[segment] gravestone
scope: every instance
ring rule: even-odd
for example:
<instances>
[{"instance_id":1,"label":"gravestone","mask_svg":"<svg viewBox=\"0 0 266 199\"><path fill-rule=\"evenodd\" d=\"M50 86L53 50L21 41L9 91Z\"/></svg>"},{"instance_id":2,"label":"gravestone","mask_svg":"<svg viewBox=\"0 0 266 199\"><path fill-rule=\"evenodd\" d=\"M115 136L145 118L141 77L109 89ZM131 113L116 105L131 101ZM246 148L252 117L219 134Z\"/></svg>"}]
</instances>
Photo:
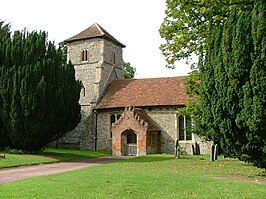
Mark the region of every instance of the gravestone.
<instances>
[{"instance_id":1,"label":"gravestone","mask_svg":"<svg viewBox=\"0 0 266 199\"><path fill-rule=\"evenodd\" d=\"M180 155L180 150L179 141L177 138L176 142L176 146L175 155L175 159L179 159L180 158L179 153Z\"/></svg>"},{"instance_id":2,"label":"gravestone","mask_svg":"<svg viewBox=\"0 0 266 199\"><path fill-rule=\"evenodd\" d=\"M215 144L214 149L214 160L217 160L218 156L218 146L219 145Z\"/></svg>"},{"instance_id":3,"label":"gravestone","mask_svg":"<svg viewBox=\"0 0 266 199\"><path fill-rule=\"evenodd\" d=\"M215 146L212 144L210 148L210 160L213 161L214 161L215 158L214 157Z\"/></svg>"}]
</instances>

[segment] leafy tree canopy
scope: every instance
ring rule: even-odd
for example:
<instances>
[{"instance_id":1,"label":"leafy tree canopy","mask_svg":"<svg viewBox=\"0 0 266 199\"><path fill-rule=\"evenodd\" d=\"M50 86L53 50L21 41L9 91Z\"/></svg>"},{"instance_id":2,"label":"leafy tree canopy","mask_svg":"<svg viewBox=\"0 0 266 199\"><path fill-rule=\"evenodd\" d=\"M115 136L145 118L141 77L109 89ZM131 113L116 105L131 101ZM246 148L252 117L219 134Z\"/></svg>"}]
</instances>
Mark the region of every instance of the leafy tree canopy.
<instances>
[{"instance_id":1,"label":"leafy tree canopy","mask_svg":"<svg viewBox=\"0 0 266 199\"><path fill-rule=\"evenodd\" d=\"M217 23L223 23L227 18L229 13L233 6L236 6L240 9L245 9L253 5L254 0L225 0L221 1L213 0L166 0L166 4L167 8L165 12L166 16L159 30L161 37L165 39L165 43L160 46L161 51L165 57L168 64L167 67L174 68L175 61L181 59L190 57L192 53L199 55L200 46L205 46L205 40L207 36L207 32L208 26L211 20Z\"/></svg>"},{"instance_id":2,"label":"leafy tree canopy","mask_svg":"<svg viewBox=\"0 0 266 199\"><path fill-rule=\"evenodd\" d=\"M131 66L130 62L125 62L123 61L124 78L127 79L129 79L134 78L134 77L136 73L136 68L135 68L132 66Z\"/></svg>"}]
</instances>

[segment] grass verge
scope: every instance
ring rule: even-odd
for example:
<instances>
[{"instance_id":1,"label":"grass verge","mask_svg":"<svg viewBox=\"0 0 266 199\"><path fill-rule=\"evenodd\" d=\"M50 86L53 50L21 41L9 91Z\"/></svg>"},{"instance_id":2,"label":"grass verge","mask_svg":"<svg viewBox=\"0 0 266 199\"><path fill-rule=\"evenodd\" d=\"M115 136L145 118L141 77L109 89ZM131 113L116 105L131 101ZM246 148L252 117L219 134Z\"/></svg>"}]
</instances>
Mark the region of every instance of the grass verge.
<instances>
[{"instance_id":1,"label":"grass verge","mask_svg":"<svg viewBox=\"0 0 266 199\"><path fill-rule=\"evenodd\" d=\"M74 198L170 198L248 198L266 198L266 189L265 178L258 176L264 171L234 159L220 159L214 162L210 162L208 157L200 156L182 156L180 160L175 160L172 155L148 155L150 156L139 157L128 159L111 164L102 165L97 167L47 176L30 178L22 181L0 184L1 195L5 198Z\"/></svg>"},{"instance_id":2,"label":"grass verge","mask_svg":"<svg viewBox=\"0 0 266 199\"><path fill-rule=\"evenodd\" d=\"M40 164L56 162L63 161L80 159L91 158L102 156L111 155L111 151L96 151L80 150L58 149L50 148L46 148L43 153L31 155L33 154L10 154L6 153L6 159L0 158L0 169L10 167L22 166Z\"/></svg>"}]
</instances>

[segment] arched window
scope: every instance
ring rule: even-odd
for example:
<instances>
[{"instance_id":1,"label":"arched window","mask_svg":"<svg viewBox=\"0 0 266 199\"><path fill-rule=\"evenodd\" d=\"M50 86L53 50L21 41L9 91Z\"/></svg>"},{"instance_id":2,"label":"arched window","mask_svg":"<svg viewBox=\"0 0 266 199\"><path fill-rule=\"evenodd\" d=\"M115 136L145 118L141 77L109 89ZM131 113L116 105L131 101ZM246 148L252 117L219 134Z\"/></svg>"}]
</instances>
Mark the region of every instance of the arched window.
<instances>
[{"instance_id":1,"label":"arched window","mask_svg":"<svg viewBox=\"0 0 266 199\"><path fill-rule=\"evenodd\" d=\"M112 132L111 127L112 129L112 123L113 125L116 121L116 117L113 113L110 117L110 138L112 138Z\"/></svg>"},{"instance_id":2,"label":"arched window","mask_svg":"<svg viewBox=\"0 0 266 199\"><path fill-rule=\"evenodd\" d=\"M88 61L88 50L85 50L85 60L83 61Z\"/></svg>"},{"instance_id":3,"label":"arched window","mask_svg":"<svg viewBox=\"0 0 266 199\"><path fill-rule=\"evenodd\" d=\"M121 116L121 114L111 114L110 117L110 138L112 138L112 130L111 132L112 128L112 124L114 124Z\"/></svg>"},{"instance_id":4,"label":"arched window","mask_svg":"<svg viewBox=\"0 0 266 199\"><path fill-rule=\"evenodd\" d=\"M82 50L81 59L81 61L88 61L88 50Z\"/></svg>"},{"instance_id":5,"label":"arched window","mask_svg":"<svg viewBox=\"0 0 266 199\"><path fill-rule=\"evenodd\" d=\"M84 61L85 57L84 56L84 50L82 50L81 57L81 61Z\"/></svg>"},{"instance_id":6,"label":"arched window","mask_svg":"<svg viewBox=\"0 0 266 199\"><path fill-rule=\"evenodd\" d=\"M113 52L112 63L113 64L117 63L116 62L116 56L115 52Z\"/></svg>"},{"instance_id":7,"label":"arched window","mask_svg":"<svg viewBox=\"0 0 266 199\"><path fill-rule=\"evenodd\" d=\"M86 97L86 91L84 85L82 89L83 95L83 97Z\"/></svg>"},{"instance_id":8,"label":"arched window","mask_svg":"<svg viewBox=\"0 0 266 199\"><path fill-rule=\"evenodd\" d=\"M185 116L181 115L179 117L179 140L192 140L192 123L191 118L188 114L188 116L184 115Z\"/></svg>"},{"instance_id":9,"label":"arched window","mask_svg":"<svg viewBox=\"0 0 266 199\"><path fill-rule=\"evenodd\" d=\"M111 125L116 122L116 117L113 113L110 118L112 119L110 119Z\"/></svg>"}]
</instances>

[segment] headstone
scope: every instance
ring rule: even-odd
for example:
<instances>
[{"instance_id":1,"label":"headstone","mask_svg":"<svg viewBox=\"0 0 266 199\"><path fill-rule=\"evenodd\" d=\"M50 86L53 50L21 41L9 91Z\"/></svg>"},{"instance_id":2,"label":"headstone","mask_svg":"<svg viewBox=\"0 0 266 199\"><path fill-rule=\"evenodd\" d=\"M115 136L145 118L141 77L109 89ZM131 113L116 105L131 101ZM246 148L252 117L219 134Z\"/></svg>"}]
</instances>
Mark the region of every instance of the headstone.
<instances>
[{"instance_id":1,"label":"headstone","mask_svg":"<svg viewBox=\"0 0 266 199\"><path fill-rule=\"evenodd\" d=\"M192 154L195 155L196 155L196 149L194 148L196 148L193 144L192 146Z\"/></svg>"},{"instance_id":2,"label":"headstone","mask_svg":"<svg viewBox=\"0 0 266 199\"><path fill-rule=\"evenodd\" d=\"M218 156L218 146L219 145L215 144L214 151L214 160L217 160Z\"/></svg>"},{"instance_id":3,"label":"headstone","mask_svg":"<svg viewBox=\"0 0 266 199\"><path fill-rule=\"evenodd\" d=\"M196 141L196 150L195 148L196 152L196 155L200 155L200 147L198 143Z\"/></svg>"},{"instance_id":4,"label":"headstone","mask_svg":"<svg viewBox=\"0 0 266 199\"><path fill-rule=\"evenodd\" d=\"M213 161L214 161L214 153L215 149L214 145L211 145L210 150L210 160Z\"/></svg>"},{"instance_id":5,"label":"headstone","mask_svg":"<svg viewBox=\"0 0 266 199\"><path fill-rule=\"evenodd\" d=\"M179 156L180 152L179 141L177 138L176 142L176 146L175 155L175 159L179 159L181 157Z\"/></svg>"}]
</instances>

